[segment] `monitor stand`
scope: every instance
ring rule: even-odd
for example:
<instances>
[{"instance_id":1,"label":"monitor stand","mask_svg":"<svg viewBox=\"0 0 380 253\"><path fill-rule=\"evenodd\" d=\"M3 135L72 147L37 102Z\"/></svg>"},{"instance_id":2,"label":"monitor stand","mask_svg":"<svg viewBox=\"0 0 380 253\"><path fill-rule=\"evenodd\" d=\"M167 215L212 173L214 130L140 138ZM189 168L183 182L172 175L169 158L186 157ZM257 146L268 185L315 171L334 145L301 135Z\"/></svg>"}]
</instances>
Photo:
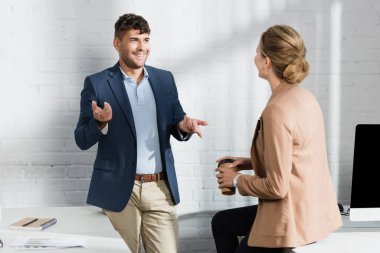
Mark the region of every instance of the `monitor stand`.
<instances>
[{"instance_id":1,"label":"monitor stand","mask_svg":"<svg viewBox=\"0 0 380 253\"><path fill-rule=\"evenodd\" d=\"M352 217L348 216L351 214L344 216L342 216L343 220L344 227L349 228L380 228L380 220L360 220L360 214L358 218L358 215L355 215L354 220L351 220ZM345 205L344 210L346 210L350 207ZM353 210L350 210L350 214L352 211ZM359 220L355 220L355 219L359 219Z\"/></svg>"}]
</instances>

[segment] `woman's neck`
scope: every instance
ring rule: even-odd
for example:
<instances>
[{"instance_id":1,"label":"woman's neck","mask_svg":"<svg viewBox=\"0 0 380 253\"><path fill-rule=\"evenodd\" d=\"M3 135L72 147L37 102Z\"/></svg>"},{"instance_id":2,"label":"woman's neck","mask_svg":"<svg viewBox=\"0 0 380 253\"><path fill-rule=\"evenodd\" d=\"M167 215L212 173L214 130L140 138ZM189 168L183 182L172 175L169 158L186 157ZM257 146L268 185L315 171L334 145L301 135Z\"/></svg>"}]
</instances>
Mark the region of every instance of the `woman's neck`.
<instances>
[{"instance_id":1,"label":"woman's neck","mask_svg":"<svg viewBox=\"0 0 380 253\"><path fill-rule=\"evenodd\" d=\"M272 93L276 90L276 88L280 86L281 84L285 83L285 80L279 78L276 76L272 75L267 79L270 85Z\"/></svg>"}]
</instances>

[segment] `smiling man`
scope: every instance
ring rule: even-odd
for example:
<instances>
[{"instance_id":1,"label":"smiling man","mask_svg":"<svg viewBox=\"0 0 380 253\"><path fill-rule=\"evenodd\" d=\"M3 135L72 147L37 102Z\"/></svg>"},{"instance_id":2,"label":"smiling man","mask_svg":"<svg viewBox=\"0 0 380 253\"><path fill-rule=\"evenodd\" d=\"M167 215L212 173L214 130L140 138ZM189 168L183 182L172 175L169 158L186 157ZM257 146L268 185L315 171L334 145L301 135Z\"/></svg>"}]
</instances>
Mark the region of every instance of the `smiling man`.
<instances>
[{"instance_id":1,"label":"smiling man","mask_svg":"<svg viewBox=\"0 0 380 253\"><path fill-rule=\"evenodd\" d=\"M83 151L98 143L97 152L87 200L87 203L103 208L111 222L133 253L139 252L141 240L147 253L174 253L178 251L178 221L175 207L180 202L173 156L170 144L171 135L180 141L188 141L194 132L202 138L201 126L206 126L208 122L187 117L180 103L174 78L171 72L144 65L150 53L150 27L143 17L133 14L125 14L119 18L115 24L115 35L113 44L119 55L119 61L113 67L86 77L81 95L79 119L75 131L75 141Z\"/></svg>"}]
</instances>

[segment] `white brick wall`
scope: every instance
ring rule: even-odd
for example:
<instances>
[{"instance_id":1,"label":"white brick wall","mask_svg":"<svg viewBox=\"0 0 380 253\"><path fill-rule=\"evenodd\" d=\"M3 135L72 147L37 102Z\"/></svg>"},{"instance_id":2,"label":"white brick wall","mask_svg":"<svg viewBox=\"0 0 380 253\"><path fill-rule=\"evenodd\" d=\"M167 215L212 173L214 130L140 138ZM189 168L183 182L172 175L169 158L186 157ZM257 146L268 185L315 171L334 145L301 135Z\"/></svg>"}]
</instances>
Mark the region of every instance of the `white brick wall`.
<instances>
[{"instance_id":1,"label":"white brick wall","mask_svg":"<svg viewBox=\"0 0 380 253\"><path fill-rule=\"evenodd\" d=\"M215 158L226 155L248 155L255 123L270 94L267 83L258 79L252 58L260 35L268 26L275 24L290 24L298 30L305 39L312 71L303 85L314 93L321 104L325 117L330 164L339 199L344 204L349 204L351 178L354 128L357 123L380 123L380 32L380 4L378 0L323 1L279 0L264 1L260 0L192 0L163 0L159 1L109 0L46 0L0 0L0 98L2 102L0 132L0 203L4 206L25 206L40 205L53 206L85 204L95 147L88 151L80 151L75 145L73 134L78 115L80 94L85 76L113 65L117 60L117 54L112 46L113 24L122 13L134 12L142 15L150 22L152 51L148 64L170 70L174 73L183 107L189 115L208 120L209 126L203 129L205 136L203 140L194 137L187 143L172 142L174 150L182 201L178 208L182 221L182 252L212 252L212 243L205 239L205 233L210 236L209 225L193 231L185 220L191 217L209 219L209 214L221 209L255 203L255 198L231 197L221 196L214 178Z\"/></svg>"}]
</instances>

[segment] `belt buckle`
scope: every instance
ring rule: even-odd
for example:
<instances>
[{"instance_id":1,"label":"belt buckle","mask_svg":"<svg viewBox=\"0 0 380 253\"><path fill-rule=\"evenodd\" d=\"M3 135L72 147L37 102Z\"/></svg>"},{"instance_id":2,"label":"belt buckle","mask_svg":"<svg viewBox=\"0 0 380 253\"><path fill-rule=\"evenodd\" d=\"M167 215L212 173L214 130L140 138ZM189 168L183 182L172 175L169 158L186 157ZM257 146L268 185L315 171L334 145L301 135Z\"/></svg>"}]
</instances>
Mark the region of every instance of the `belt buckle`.
<instances>
[{"instance_id":1,"label":"belt buckle","mask_svg":"<svg viewBox=\"0 0 380 253\"><path fill-rule=\"evenodd\" d=\"M146 182L144 180L144 174L142 174L141 173L140 178L141 183L142 183Z\"/></svg>"}]
</instances>

